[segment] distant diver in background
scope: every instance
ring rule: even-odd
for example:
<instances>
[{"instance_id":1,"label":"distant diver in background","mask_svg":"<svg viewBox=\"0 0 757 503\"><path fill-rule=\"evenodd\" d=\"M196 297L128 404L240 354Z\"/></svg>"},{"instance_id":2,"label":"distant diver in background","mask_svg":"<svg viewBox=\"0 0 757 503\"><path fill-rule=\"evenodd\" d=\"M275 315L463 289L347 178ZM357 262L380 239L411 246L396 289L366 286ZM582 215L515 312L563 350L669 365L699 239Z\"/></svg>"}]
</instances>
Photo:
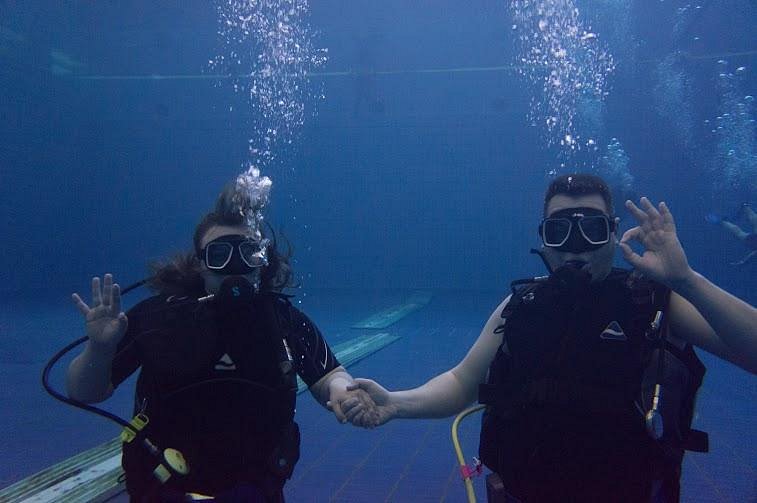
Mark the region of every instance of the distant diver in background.
<instances>
[{"instance_id":1,"label":"distant diver in background","mask_svg":"<svg viewBox=\"0 0 757 503\"><path fill-rule=\"evenodd\" d=\"M740 260L736 262L731 263L731 265L744 265L753 260L757 255L757 215L748 203L743 203L738 216L745 215L751 227L751 232L746 232L738 225L725 218L713 213L707 215L705 218L709 223L718 224L727 230L745 244L749 249L747 255Z\"/></svg>"}]
</instances>

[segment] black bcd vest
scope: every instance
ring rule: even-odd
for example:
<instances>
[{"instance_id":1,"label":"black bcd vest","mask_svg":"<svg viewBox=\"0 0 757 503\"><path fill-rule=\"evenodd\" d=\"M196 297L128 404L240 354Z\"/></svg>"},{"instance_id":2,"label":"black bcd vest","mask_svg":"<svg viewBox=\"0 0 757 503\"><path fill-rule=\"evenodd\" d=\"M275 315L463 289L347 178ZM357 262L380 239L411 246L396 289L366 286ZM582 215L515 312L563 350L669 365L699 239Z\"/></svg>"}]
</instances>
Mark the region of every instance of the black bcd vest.
<instances>
[{"instance_id":1,"label":"black bcd vest","mask_svg":"<svg viewBox=\"0 0 757 503\"><path fill-rule=\"evenodd\" d=\"M482 421L480 455L483 463L498 474L515 495L529 501L566 501L590 498L600 498L604 501L645 501L651 491L664 491L672 501L677 499L683 449L706 450L706 435L691 430L695 396L706 371L689 344L681 348L655 337L649 326L657 312L667 309L667 289L628 271L615 268L606 279L577 294L566 295L554 281L528 282L515 292L501 314L504 324L497 329L503 336L503 342L491 364L487 384L480 386L479 401L488 406ZM661 406L665 434L655 441L645 432L644 415L650 407L655 383L660 379L663 391ZM664 349L664 373L659 376L658 361L661 345Z\"/></svg>"},{"instance_id":2,"label":"black bcd vest","mask_svg":"<svg viewBox=\"0 0 757 503\"><path fill-rule=\"evenodd\" d=\"M137 383L135 413L144 413L150 421L141 433L162 449L173 448L182 452L190 468L188 476L175 475L164 485L173 490L214 494L242 482L268 484L271 479L284 480L289 477L299 456L299 430L294 420L296 392L296 373L292 370L282 371L282 360L286 356L281 342L287 338L289 303L284 296L272 294L256 295L249 308L221 312L211 306L178 301L176 307L164 306L146 314L149 328L136 337L142 366ZM123 464L128 489L132 496L160 490L152 473L157 461L136 441L123 445Z\"/></svg>"}]
</instances>

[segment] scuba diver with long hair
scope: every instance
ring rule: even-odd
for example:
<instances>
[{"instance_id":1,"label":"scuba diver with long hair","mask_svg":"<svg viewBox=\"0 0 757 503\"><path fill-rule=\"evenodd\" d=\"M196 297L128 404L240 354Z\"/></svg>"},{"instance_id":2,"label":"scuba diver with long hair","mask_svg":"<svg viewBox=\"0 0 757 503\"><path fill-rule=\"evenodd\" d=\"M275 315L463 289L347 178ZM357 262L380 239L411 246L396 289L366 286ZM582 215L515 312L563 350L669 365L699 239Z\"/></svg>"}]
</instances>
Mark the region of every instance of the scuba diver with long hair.
<instances>
[{"instance_id":1,"label":"scuba diver with long hair","mask_svg":"<svg viewBox=\"0 0 757 503\"><path fill-rule=\"evenodd\" d=\"M154 265L148 285L158 294L122 313L120 289L110 274L92 280L92 305L87 305L77 293L72 298L85 319L88 339L85 349L70 364L67 375L68 397L87 403L101 402L111 396L114 389L139 368L134 410L142 441L125 441L122 462L131 501L187 501L196 498L220 501L282 502L284 485L299 458L300 434L294 418L298 374L307 385L313 396L342 422L346 422L340 406L349 396L372 408L372 402L365 392L346 389L353 382L311 320L291 304L283 289L292 286L291 247L286 254L278 250L274 235L267 237L262 226L262 208L267 197L255 201L240 184L229 185L219 196L214 210L203 217L194 232L194 251ZM156 446L173 448L180 454L179 473L166 473L155 457Z\"/></svg>"},{"instance_id":2,"label":"scuba diver with long hair","mask_svg":"<svg viewBox=\"0 0 757 503\"><path fill-rule=\"evenodd\" d=\"M757 373L757 309L716 286L691 268L678 238L673 217L665 202L655 206L646 198L641 198L640 207L627 200L626 207L639 224L624 233L618 245L616 234L618 222L607 185L599 176L576 174L555 178L547 189L539 231L542 246L539 252L550 275L512 282L512 292L493 312L476 341L459 364L417 388L390 392L373 380L357 378L353 387L368 391L377 407L371 410L357 400L347 399L342 409L350 421L361 426L376 426L396 418L441 418L456 414L477 400L486 407L482 424L479 452L482 463L494 472L486 478L490 501L564 502L571 501L678 502L684 450L707 451L707 435L692 428L696 393L706 370L694 352L693 345L753 373ZM611 267L617 245L634 271ZM630 247L633 241L644 246L641 255Z\"/></svg>"}]
</instances>

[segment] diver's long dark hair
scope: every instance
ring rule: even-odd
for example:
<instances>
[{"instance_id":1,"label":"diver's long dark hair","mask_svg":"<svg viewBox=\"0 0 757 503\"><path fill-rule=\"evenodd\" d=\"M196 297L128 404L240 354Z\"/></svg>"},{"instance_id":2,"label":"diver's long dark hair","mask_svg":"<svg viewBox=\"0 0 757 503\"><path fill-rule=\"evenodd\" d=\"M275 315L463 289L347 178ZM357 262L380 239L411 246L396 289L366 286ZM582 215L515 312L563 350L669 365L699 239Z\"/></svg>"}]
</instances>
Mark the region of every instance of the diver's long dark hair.
<instances>
[{"instance_id":1,"label":"diver's long dark hair","mask_svg":"<svg viewBox=\"0 0 757 503\"><path fill-rule=\"evenodd\" d=\"M148 265L151 277L147 284L154 292L166 295L184 295L204 292L204 282L201 275L201 265L198 258L202 239L211 227L218 226L246 226L245 211L257 210L247 196L233 184L228 184L216 200L215 209L205 215L195 229L193 240L194 251L178 253L168 259L153 262ZM267 224L261 231L269 241L267 248L268 265L261 270L261 290L279 292L287 288L296 287L290 261L293 254L291 243L284 238L286 247L280 251L276 234L271 226Z\"/></svg>"}]
</instances>

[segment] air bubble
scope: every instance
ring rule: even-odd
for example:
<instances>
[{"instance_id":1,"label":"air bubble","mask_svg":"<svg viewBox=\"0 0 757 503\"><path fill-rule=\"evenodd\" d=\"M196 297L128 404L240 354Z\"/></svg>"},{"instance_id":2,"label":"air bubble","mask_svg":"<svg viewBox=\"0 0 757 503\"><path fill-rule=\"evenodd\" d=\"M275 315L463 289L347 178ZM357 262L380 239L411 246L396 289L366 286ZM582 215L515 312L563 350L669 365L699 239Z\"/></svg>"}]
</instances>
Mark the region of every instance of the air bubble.
<instances>
[{"instance_id":1,"label":"air bubble","mask_svg":"<svg viewBox=\"0 0 757 503\"><path fill-rule=\"evenodd\" d=\"M308 0L227 0L218 6L218 33L224 48L223 52L211 60L209 64L216 73L235 76L227 81L234 92L243 92L248 100L252 121L247 144L248 158L243 165L245 170L237 178L237 185L246 190L252 201L258 201L256 209L245 213L249 225L259 224L262 219L262 208L267 200L272 181L259 173L269 167L283 148L288 148L303 126L306 100L323 96L320 90L310 94L307 76L326 61L326 50L314 48L313 33L305 20L308 13ZM229 113L234 111L234 106L228 106Z\"/></svg>"},{"instance_id":2,"label":"air bubble","mask_svg":"<svg viewBox=\"0 0 757 503\"><path fill-rule=\"evenodd\" d=\"M584 145L576 141L579 135L576 126L579 102L590 96L597 100L603 100L608 94L608 77L615 69L614 58L600 42L599 35L583 22L574 0L514 0L509 3L514 22L512 26L518 28L518 73L531 83L535 89L528 117L528 124L541 124L545 126L544 137L548 147L561 146L561 152L568 155L581 149Z\"/></svg>"}]
</instances>

